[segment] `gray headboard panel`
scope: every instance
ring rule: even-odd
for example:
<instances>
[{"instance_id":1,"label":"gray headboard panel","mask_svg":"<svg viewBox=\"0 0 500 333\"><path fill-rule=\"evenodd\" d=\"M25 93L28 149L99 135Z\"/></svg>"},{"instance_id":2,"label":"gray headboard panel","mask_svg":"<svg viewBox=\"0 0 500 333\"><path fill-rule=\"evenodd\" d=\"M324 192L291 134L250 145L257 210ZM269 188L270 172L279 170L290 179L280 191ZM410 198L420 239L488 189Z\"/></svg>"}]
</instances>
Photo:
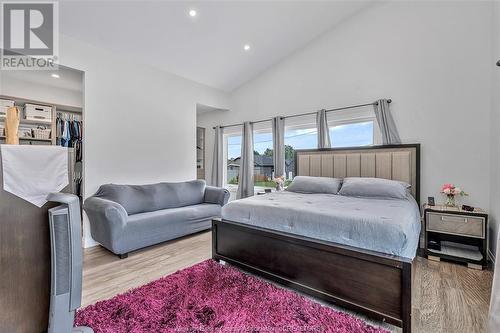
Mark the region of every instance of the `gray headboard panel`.
<instances>
[{"instance_id":1,"label":"gray headboard panel","mask_svg":"<svg viewBox=\"0 0 500 333\"><path fill-rule=\"evenodd\" d=\"M333 177L341 178L348 177L370 177L381 178L404 181L412 185L411 192L417 201L420 202L420 144L401 144L399 145L371 146L367 147L343 148L318 149L308 150L297 150L295 157L296 175L312 176Z\"/></svg>"}]
</instances>

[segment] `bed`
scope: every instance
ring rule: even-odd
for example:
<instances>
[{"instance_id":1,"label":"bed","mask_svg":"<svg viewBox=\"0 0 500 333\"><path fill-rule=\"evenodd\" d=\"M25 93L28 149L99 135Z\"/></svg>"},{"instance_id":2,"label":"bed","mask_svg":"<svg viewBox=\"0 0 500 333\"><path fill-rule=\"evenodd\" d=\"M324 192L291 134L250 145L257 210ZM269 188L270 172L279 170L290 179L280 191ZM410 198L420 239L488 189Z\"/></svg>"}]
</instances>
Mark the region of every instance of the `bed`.
<instances>
[{"instance_id":1,"label":"bed","mask_svg":"<svg viewBox=\"0 0 500 333\"><path fill-rule=\"evenodd\" d=\"M234 201L224 206L222 216L227 220L244 224L301 236L404 257L413 260L418 244L421 225L419 207L411 195L407 200L400 200L352 197L329 194L306 194L284 191L264 195L260 195L241 200Z\"/></svg>"},{"instance_id":2,"label":"bed","mask_svg":"<svg viewBox=\"0 0 500 333\"><path fill-rule=\"evenodd\" d=\"M304 194L288 192L252 197L229 204L224 208L222 220L213 220L213 259L224 261L303 292L330 302L365 314L370 317L402 327L405 333L411 331L411 299L412 263L418 244L420 225L420 216L418 207L420 170L420 146L416 144L361 148L309 150L296 151L297 175L332 177L373 177L404 181L412 186L407 200L368 199L327 194Z\"/></svg>"}]
</instances>

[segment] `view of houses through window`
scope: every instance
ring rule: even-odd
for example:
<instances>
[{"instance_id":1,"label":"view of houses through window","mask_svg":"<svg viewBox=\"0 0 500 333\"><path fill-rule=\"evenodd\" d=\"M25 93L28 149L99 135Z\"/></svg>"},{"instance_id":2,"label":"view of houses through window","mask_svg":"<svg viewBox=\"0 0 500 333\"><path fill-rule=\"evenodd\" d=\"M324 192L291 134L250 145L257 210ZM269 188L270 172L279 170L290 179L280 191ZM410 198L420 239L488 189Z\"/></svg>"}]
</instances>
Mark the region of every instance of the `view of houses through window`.
<instances>
[{"instance_id":1,"label":"view of houses through window","mask_svg":"<svg viewBox=\"0 0 500 333\"><path fill-rule=\"evenodd\" d=\"M226 152L227 150L227 164L226 179L228 185L238 185L238 179L239 169L241 157L240 158L241 152L241 148L242 138L241 133L239 134L227 135L226 139L227 145Z\"/></svg>"},{"instance_id":2,"label":"view of houses through window","mask_svg":"<svg viewBox=\"0 0 500 333\"><path fill-rule=\"evenodd\" d=\"M294 155L296 149L315 149L317 145L317 131L314 117L308 117L303 119L293 118L291 122L285 123L285 180L285 185L289 184L295 175L295 162ZM376 142L378 130L372 118L329 121L329 133L333 147L348 147L372 145ZM275 187L273 157L273 139L270 124L266 123L254 129L254 183L256 192ZM225 135L227 160L226 175L227 186L231 192L235 193L238 185L242 137L241 131Z\"/></svg>"},{"instance_id":3,"label":"view of houses through window","mask_svg":"<svg viewBox=\"0 0 500 333\"><path fill-rule=\"evenodd\" d=\"M273 180L274 176L273 151L273 143L272 132L270 128L266 129L258 129L254 131L254 185L256 191L262 190L266 188L272 188L276 186Z\"/></svg>"}]
</instances>

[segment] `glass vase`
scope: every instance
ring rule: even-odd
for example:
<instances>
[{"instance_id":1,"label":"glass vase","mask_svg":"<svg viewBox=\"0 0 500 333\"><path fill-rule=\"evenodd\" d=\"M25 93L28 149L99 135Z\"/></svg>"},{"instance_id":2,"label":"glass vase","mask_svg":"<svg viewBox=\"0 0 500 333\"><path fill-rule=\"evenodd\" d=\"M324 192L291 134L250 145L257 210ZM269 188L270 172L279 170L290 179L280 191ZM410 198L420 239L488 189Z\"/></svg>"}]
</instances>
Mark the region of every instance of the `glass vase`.
<instances>
[{"instance_id":1,"label":"glass vase","mask_svg":"<svg viewBox=\"0 0 500 333\"><path fill-rule=\"evenodd\" d=\"M450 207L456 207L455 196L453 195L447 195L447 199L445 205L445 206Z\"/></svg>"}]
</instances>

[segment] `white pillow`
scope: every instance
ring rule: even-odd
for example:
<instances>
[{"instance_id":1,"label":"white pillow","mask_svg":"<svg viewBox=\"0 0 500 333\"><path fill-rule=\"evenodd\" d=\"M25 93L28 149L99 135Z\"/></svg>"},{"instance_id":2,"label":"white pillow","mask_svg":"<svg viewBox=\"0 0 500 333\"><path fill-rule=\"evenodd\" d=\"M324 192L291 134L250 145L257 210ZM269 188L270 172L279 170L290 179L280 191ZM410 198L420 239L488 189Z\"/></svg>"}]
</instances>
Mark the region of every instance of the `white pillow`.
<instances>
[{"instance_id":1,"label":"white pillow","mask_svg":"<svg viewBox=\"0 0 500 333\"><path fill-rule=\"evenodd\" d=\"M394 198L403 199L407 198L407 190L412 186L404 182L378 178L350 177L348 178L344 178L339 194L347 196L370 197L375 197Z\"/></svg>"},{"instance_id":2,"label":"white pillow","mask_svg":"<svg viewBox=\"0 0 500 333\"><path fill-rule=\"evenodd\" d=\"M296 176L292 182L287 188L287 190L293 192L310 194L315 193L337 194L341 185L341 179L336 178L324 177L298 176Z\"/></svg>"}]
</instances>

